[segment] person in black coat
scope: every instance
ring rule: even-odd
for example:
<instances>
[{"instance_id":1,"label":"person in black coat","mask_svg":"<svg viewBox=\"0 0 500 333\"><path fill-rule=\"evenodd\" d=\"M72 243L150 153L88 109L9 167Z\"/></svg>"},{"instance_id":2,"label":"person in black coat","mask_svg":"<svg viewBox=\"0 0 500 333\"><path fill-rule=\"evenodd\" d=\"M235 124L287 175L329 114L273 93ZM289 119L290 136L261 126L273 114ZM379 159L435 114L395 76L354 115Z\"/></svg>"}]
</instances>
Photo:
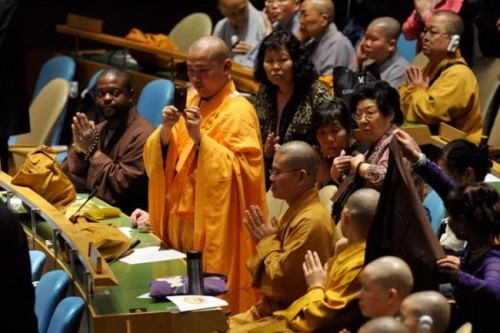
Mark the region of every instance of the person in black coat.
<instances>
[{"instance_id":1,"label":"person in black coat","mask_svg":"<svg viewBox=\"0 0 500 333\"><path fill-rule=\"evenodd\" d=\"M2 291L0 294L0 322L2 326L1 332L11 332L36 333L38 330L37 319L34 310L35 297L33 284L31 278L31 269L28 245L26 235L16 215L10 211L4 203L0 200L0 262L3 268L0 277L0 286L2 286ZM20 317L23 319L13 320Z\"/></svg>"}]
</instances>

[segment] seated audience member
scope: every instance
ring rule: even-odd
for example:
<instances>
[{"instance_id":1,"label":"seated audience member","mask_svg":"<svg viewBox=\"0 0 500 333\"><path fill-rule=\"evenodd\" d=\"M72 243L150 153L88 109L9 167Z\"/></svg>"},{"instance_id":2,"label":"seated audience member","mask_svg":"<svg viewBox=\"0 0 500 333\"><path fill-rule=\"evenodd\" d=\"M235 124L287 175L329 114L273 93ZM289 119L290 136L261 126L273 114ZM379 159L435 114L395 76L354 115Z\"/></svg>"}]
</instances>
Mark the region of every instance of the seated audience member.
<instances>
[{"instance_id":1,"label":"seated audience member","mask_svg":"<svg viewBox=\"0 0 500 333\"><path fill-rule=\"evenodd\" d=\"M412 146L409 141L410 137L406 132L399 130L394 134L403 150L404 155L413 163L413 170L425 181L433 188L444 202L450 190L461 184L469 182L479 182L483 181L490 170L492 163L489 158L488 148L486 144L481 143L479 147L469 141L462 139L452 140L443 147L441 156L439 161L440 167L431 161L423 154ZM465 243L457 239L447 224L445 232L441 237L441 245L447 250L458 252L462 251Z\"/></svg>"},{"instance_id":2,"label":"seated audience member","mask_svg":"<svg viewBox=\"0 0 500 333\"><path fill-rule=\"evenodd\" d=\"M213 31L213 35L222 39L228 47L230 56L234 61L239 63L244 57L247 52L255 45L259 43L266 35L266 25L262 13L253 6L250 0L217 0L219 12L225 17L217 22Z\"/></svg>"},{"instance_id":3,"label":"seated audience member","mask_svg":"<svg viewBox=\"0 0 500 333\"><path fill-rule=\"evenodd\" d=\"M410 333L407 327L402 323L398 319L391 316L383 316L385 317L380 317L372 319L362 325L358 331L358 333Z\"/></svg>"},{"instance_id":4,"label":"seated audience member","mask_svg":"<svg viewBox=\"0 0 500 333\"><path fill-rule=\"evenodd\" d=\"M359 154L355 156L340 156L334 159L332 175L337 175L337 181L341 181L341 177L350 173L355 173L364 179L364 185L379 190L381 189L387 171L389 152L389 144L394 133L403 122L403 115L400 108L399 95L396 89L390 86L387 82L381 81L377 81L366 84L360 85L351 98L351 109L353 112L353 118L357 123L359 130L359 136L360 140L370 145L368 152L364 154ZM417 144L411 140L415 149L419 149ZM408 161L408 169L411 165Z\"/></svg>"},{"instance_id":5,"label":"seated audience member","mask_svg":"<svg viewBox=\"0 0 500 333\"><path fill-rule=\"evenodd\" d=\"M261 85L256 97L255 105L259 119L266 166L269 168L277 145L297 140L314 143L314 134L312 130L312 119L318 105L322 102L332 97L325 86L317 80L318 75L313 65L305 55L297 38L288 31L281 30L273 32L263 40L257 58L257 62L254 77Z\"/></svg>"},{"instance_id":6,"label":"seated audience member","mask_svg":"<svg viewBox=\"0 0 500 333\"><path fill-rule=\"evenodd\" d=\"M71 126L73 138L73 148L69 153L67 158L63 163L62 168L78 190L85 190L89 192L97 190L96 196L110 204L119 207L125 214L130 214L134 208L139 207L146 210L147 204L147 190L148 182L142 157L144 145L149 135L154 131L154 127L145 119L140 116L132 100L133 91L131 79L127 71L115 68L104 69L97 79L95 89L96 107L104 121L96 125L82 113L77 113L73 119Z\"/></svg>"},{"instance_id":7,"label":"seated audience member","mask_svg":"<svg viewBox=\"0 0 500 333\"><path fill-rule=\"evenodd\" d=\"M420 52L422 48L421 33L425 28L426 24L434 12L442 10L448 10L457 13L459 12L462 6L463 0L440 0L436 1L432 0L420 0L415 2L414 0L415 8L403 24L402 28L403 34L406 40L417 40L416 52Z\"/></svg>"},{"instance_id":8,"label":"seated audience member","mask_svg":"<svg viewBox=\"0 0 500 333\"><path fill-rule=\"evenodd\" d=\"M368 70L372 67L376 67L376 72L379 72L381 80L386 81L393 87L397 89L400 84L404 82L405 71L410 65L408 61L402 56L397 47L397 42L400 32L400 25L398 21L390 17L380 17L371 22L366 31L365 35L356 50L356 55L354 65L355 70ZM366 66L363 64L368 60L372 60L374 62Z\"/></svg>"},{"instance_id":9,"label":"seated audience member","mask_svg":"<svg viewBox=\"0 0 500 333\"><path fill-rule=\"evenodd\" d=\"M355 53L354 49L350 41L339 31L333 22L334 12L334 3L330 0L304 0L301 5L300 14L300 27L299 32L304 41L306 49L320 76L332 75L334 68L338 66L350 67L354 59Z\"/></svg>"},{"instance_id":10,"label":"seated audience member","mask_svg":"<svg viewBox=\"0 0 500 333\"><path fill-rule=\"evenodd\" d=\"M205 272L227 274L229 292L223 295L234 314L248 309L256 300L255 290L251 286L251 277L242 264L254 253L254 246L241 221L245 218L245 208L254 205L265 206L264 169L258 119L253 107L246 98L238 93L230 76L232 62L228 54L228 48L219 37L205 36L195 41L188 50L187 59L188 75L196 91L194 95L188 97L186 110L179 110L173 105L164 108L162 112L163 122L147 140L144 151L144 162L149 179L149 211L152 228L165 245L182 252L194 249L203 251L203 268Z\"/></svg>"},{"instance_id":11,"label":"seated audience member","mask_svg":"<svg viewBox=\"0 0 500 333\"><path fill-rule=\"evenodd\" d=\"M410 333L418 333L422 332L437 333L444 333L449 325L450 319L450 306L446 298L436 291L422 291L420 292L414 293L405 298L401 306L400 317L401 322L409 329Z\"/></svg>"},{"instance_id":12,"label":"seated audience member","mask_svg":"<svg viewBox=\"0 0 500 333\"><path fill-rule=\"evenodd\" d=\"M453 323L460 325L467 321L472 324L474 332L494 332L498 330L498 323L494 320L500 311L500 248L496 240L500 232L500 200L498 192L488 184L482 183L461 185L449 193L445 203L449 216L448 223L458 239L466 241L467 245L461 258L450 256L437 261L440 272L446 276L453 286L453 291L457 305L455 318L459 322Z\"/></svg>"},{"instance_id":13,"label":"seated audience member","mask_svg":"<svg viewBox=\"0 0 500 333\"><path fill-rule=\"evenodd\" d=\"M274 311L286 309L291 303L306 293L307 289L306 279L302 272L301 265L307 252L313 250L319 260L325 261L333 255L333 249L338 237L329 213L320 201L315 185L317 168L317 161L314 149L306 143L299 141L293 141L280 146L275 154L270 178L271 182L271 190L275 198L285 200L289 207L278 222L274 216L270 221L266 221L259 207L250 205L245 222L249 231L256 244L256 252L247 262L247 266L252 274L254 286L260 287L263 299L246 312L242 313L230 318L231 332L247 332L252 323L257 327L268 322L267 318L260 320L264 317L270 316Z\"/></svg>"},{"instance_id":14,"label":"seated audience member","mask_svg":"<svg viewBox=\"0 0 500 333\"><path fill-rule=\"evenodd\" d=\"M429 63L422 68L411 66L406 70L406 82L400 86L401 104L406 121L428 124L431 128L431 132L437 133L439 123L444 122L466 133L466 139L479 144L482 132L483 122L479 107L479 98L478 83L475 76L462 57L458 48L459 37L463 30L463 24L461 18L455 13L448 11L439 11L434 13L427 23L425 29L422 33L423 52L429 59Z\"/></svg>"},{"instance_id":15,"label":"seated audience member","mask_svg":"<svg viewBox=\"0 0 500 333\"><path fill-rule=\"evenodd\" d=\"M403 299L409 295L413 287L413 276L409 266L400 258L392 256L385 256L374 260L364 267L360 275L361 289L358 296L359 302L359 306L363 315L368 318L374 318L386 316L396 316L399 312L400 307Z\"/></svg>"},{"instance_id":16,"label":"seated audience member","mask_svg":"<svg viewBox=\"0 0 500 333\"><path fill-rule=\"evenodd\" d=\"M265 2L266 5L265 10L267 15L272 23L272 29L269 33L273 31L282 30L288 31L297 36L299 28L299 16L300 0L270 0ZM260 42L250 50L239 63L244 66L254 68L258 52L260 48Z\"/></svg>"},{"instance_id":17,"label":"seated audience member","mask_svg":"<svg viewBox=\"0 0 500 333\"><path fill-rule=\"evenodd\" d=\"M330 175L332 169L333 159L341 155L353 155L366 152L366 148L361 142L354 139L352 134L350 113L345 102L337 98L322 102L317 108L313 118L312 128L315 133L317 142L319 143L319 149L318 156L319 160L317 180L317 185L319 189L327 185L339 185L331 178L337 178Z\"/></svg>"},{"instance_id":18,"label":"seated audience member","mask_svg":"<svg viewBox=\"0 0 500 333\"><path fill-rule=\"evenodd\" d=\"M296 301L285 311L278 311L270 320L270 324L254 332L285 332L291 330L305 332L326 329L330 332L336 332L344 328L354 332L360 325L363 318L356 303L356 298L361 288L359 276L363 267L367 235L372 224L379 198L379 192L366 188L355 191L348 200L342 212L341 226L343 235L347 238L347 247L341 252L336 254L328 264L323 266L317 254L310 252L306 255L303 267L304 273L308 287L308 292Z\"/></svg>"},{"instance_id":19,"label":"seated audience member","mask_svg":"<svg viewBox=\"0 0 500 333\"><path fill-rule=\"evenodd\" d=\"M37 318L34 311L35 297L34 288L32 283L29 251L26 235L18 218L7 207L3 202L0 202L0 243L2 246L2 251L0 251L0 259L5 268L0 276L0 282L3 288L0 298L0 318L2 321L2 332L21 332L31 333L38 332ZM22 319L18 318L21 314Z\"/></svg>"}]
</instances>

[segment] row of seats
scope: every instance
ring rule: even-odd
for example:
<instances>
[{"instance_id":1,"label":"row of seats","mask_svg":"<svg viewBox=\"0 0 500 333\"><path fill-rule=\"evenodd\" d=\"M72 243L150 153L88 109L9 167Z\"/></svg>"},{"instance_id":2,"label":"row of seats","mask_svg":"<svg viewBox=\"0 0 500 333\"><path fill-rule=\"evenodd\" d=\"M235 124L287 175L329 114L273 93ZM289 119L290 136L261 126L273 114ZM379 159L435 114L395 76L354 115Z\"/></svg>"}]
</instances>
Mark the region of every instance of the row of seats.
<instances>
[{"instance_id":1,"label":"row of seats","mask_svg":"<svg viewBox=\"0 0 500 333\"><path fill-rule=\"evenodd\" d=\"M55 270L42 274L46 260L46 254L39 250L30 250L29 253L31 266L32 280L36 286L35 293L35 311L38 321L38 331L42 333L78 333L85 306L83 298L76 296L68 296L68 290L70 283L70 279L67 273L63 270Z\"/></svg>"}]
</instances>

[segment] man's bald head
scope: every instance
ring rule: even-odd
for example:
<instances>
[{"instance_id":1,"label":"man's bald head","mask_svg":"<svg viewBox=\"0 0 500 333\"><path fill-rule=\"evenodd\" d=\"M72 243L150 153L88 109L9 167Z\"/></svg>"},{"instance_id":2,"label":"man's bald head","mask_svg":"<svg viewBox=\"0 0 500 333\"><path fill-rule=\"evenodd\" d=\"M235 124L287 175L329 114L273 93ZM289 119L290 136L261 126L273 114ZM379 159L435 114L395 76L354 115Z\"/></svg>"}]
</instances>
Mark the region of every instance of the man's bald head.
<instances>
[{"instance_id":1,"label":"man's bald head","mask_svg":"<svg viewBox=\"0 0 500 333\"><path fill-rule=\"evenodd\" d=\"M432 16L435 17L442 19L445 21L445 29L448 34L453 35L460 35L463 33L464 29L464 25L462 20L460 16L457 14L451 11L447 10L442 10L434 13Z\"/></svg>"},{"instance_id":2,"label":"man's bald head","mask_svg":"<svg viewBox=\"0 0 500 333\"><path fill-rule=\"evenodd\" d=\"M389 316L384 316L386 317L381 317L372 319L367 322L361 326L358 332L361 333L378 333L382 332L387 333L409 333L409 330L400 321L393 317Z\"/></svg>"},{"instance_id":3,"label":"man's bald head","mask_svg":"<svg viewBox=\"0 0 500 333\"><path fill-rule=\"evenodd\" d=\"M396 289L401 300L409 295L413 287L414 282L412 273L410 268L404 260L394 256L385 256L376 259L368 264L363 270L365 272L369 272L372 280L386 290L393 288Z\"/></svg>"},{"instance_id":4,"label":"man's bald head","mask_svg":"<svg viewBox=\"0 0 500 333\"><path fill-rule=\"evenodd\" d=\"M389 41L393 39L397 40L399 36L401 31L401 27L398 21L391 17L379 17L372 21L369 25L369 27L373 27L377 29L384 35L386 40Z\"/></svg>"},{"instance_id":5,"label":"man's bald head","mask_svg":"<svg viewBox=\"0 0 500 333\"><path fill-rule=\"evenodd\" d=\"M284 157L284 161L286 165L290 168L297 169L304 169L307 173L309 175L309 179L314 183L316 179L317 167L318 169L316 152L314 150L310 145L305 142L301 141L291 141L280 146L276 151L275 155L280 155Z\"/></svg>"},{"instance_id":6,"label":"man's bald head","mask_svg":"<svg viewBox=\"0 0 500 333\"><path fill-rule=\"evenodd\" d=\"M208 50L207 54L208 60L219 62L222 62L229 58L229 50L227 46L223 40L218 37L214 36L203 36L194 42L190 47L188 51L188 58L190 53Z\"/></svg>"},{"instance_id":7,"label":"man's bald head","mask_svg":"<svg viewBox=\"0 0 500 333\"><path fill-rule=\"evenodd\" d=\"M432 320L432 326L431 333L441 333L445 332L449 324L450 318L450 306L446 298L441 293L434 291L423 291L412 294L405 298L401 306L401 313L403 316L403 323L410 328L410 331L415 331L414 327L418 327L418 321L424 316L429 316Z\"/></svg>"},{"instance_id":8,"label":"man's bald head","mask_svg":"<svg viewBox=\"0 0 500 333\"><path fill-rule=\"evenodd\" d=\"M345 208L349 208L351 220L358 225L371 225L374 218L380 194L376 190L367 188L363 188L356 191L350 196L345 205Z\"/></svg>"},{"instance_id":9,"label":"man's bald head","mask_svg":"<svg viewBox=\"0 0 500 333\"><path fill-rule=\"evenodd\" d=\"M331 20L333 20L335 11L333 1L329 0L306 0L302 2L305 3L309 4L309 7L315 10L320 13L325 14L329 16Z\"/></svg>"}]
</instances>

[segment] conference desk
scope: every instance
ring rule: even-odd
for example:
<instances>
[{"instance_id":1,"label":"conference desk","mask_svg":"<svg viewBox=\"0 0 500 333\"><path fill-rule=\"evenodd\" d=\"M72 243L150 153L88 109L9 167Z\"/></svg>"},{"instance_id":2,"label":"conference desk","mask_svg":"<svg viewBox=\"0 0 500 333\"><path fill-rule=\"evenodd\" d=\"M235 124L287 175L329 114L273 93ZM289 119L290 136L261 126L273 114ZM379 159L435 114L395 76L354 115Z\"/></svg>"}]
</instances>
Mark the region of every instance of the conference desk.
<instances>
[{"instance_id":1,"label":"conference desk","mask_svg":"<svg viewBox=\"0 0 500 333\"><path fill-rule=\"evenodd\" d=\"M88 243L81 234L75 231L74 225L50 204L28 188L12 185L10 176L0 172L0 186L9 194L21 199L32 212L26 211L22 205L17 209L26 231L35 242L34 247L45 251L55 262L57 268L66 270L72 278L75 292L87 300L87 319L83 321L84 331L97 333L106 332L149 332L153 333L168 332L223 332L228 328L226 319L222 310L217 308L183 313L178 312L174 304L168 301L156 302L150 298L138 298L149 293L149 282L154 279L167 276L187 274L184 260L175 260L131 265L118 261L110 265L104 264L103 273L99 274L93 268L86 253L88 249ZM53 240L54 229L61 235L71 248L79 260L69 263L57 251L53 252L46 245L46 239ZM136 228L131 230L131 239L141 239L140 247L160 245L159 239L150 233L139 233ZM118 227L130 226L129 218L122 214L120 217L103 220L102 223L112 224ZM107 205L96 198L91 200L101 206ZM35 227L31 221L32 216L36 216ZM85 199L86 195L78 195L79 200Z\"/></svg>"}]
</instances>

